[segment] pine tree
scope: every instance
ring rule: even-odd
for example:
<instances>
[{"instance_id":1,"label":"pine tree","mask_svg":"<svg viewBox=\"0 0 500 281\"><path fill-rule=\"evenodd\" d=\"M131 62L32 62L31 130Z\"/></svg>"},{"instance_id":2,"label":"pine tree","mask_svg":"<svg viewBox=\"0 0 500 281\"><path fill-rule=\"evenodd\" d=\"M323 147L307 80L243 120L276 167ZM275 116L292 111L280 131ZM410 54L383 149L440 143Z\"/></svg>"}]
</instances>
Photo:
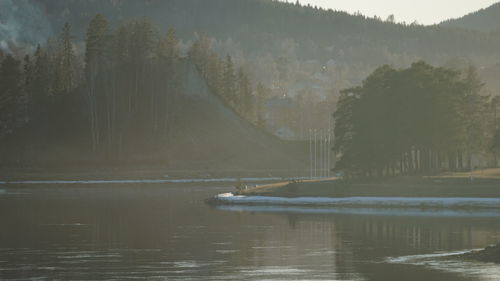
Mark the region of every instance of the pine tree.
<instances>
[{"instance_id":1,"label":"pine tree","mask_svg":"<svg viewBox=\"0 0 500 281\"><path fill-rule=\"evenodd\" d=\"M255 109L256 121L256 125L262 128L266 127L265 126L265 118L264 113L265 109L264 109L266 98L267 100L267 92L263 85L259 83L256 90L256 104Z\"/></svg>"},{"instance_id":2,"label":"pine tree","mask_svg":"<svg viewBox=\"0 0 500 281\"><path fill-rule=\"evenodd\" d=\"M11 55L7 55L0 65L0 138L12 133L17 124L22 92L22 87L23 83L22 78L22 72L20 68L21 63Z\"/></svg>"},{"instance_id":3,"label":"pine tree","mask_svg":"<svg viewBox=\"0 0 500 281\"><path fill-rule=\"evenodd\" d=\"M34 86L35 76L35 67L34 63L29 55L26 55L24 58L23 74L24 78L24 86L23 84L24 92L24 103L26 119L27 120L33 119L33 94L35 90Z\"/></svg>"},{"instance_id":4,"label":"pine tree","mask_svg":"<svg viewBox=\"0 0 500 281\"><path fill-rule=\"evenodd\" d=\"M249 79L241 67L238 71L238 110L242 116L247 117L245 118L250 118L252 110L253 104L252 95L252 91Z\"/></svg>"},{"instance_id":5,"label":"pine tree","mask_svg":"<svg viewBox=\"0 0 500 281\"><path fill-rule=\"evenodd\" d=\"M62 83L61 90L63 94L67 94L72 91L76 84L76 73L75 57L73 49L72 37L71 32L71 26L67 22L63 28L60 40L61 48L60 46L60 51L59 66L61 75L60 75Z\"/></svg>"},{"instance_id":6,"label":"pine tree","mask_svg":"<svg viewBox=\"0 0 500 281\"><path fill-rule=\"evenodd\" d=\"M224 69L223 82L223 90L222 95L224 99L225 99L229 106L235 108L237 103L236 80L234 71L234 67L231 56L227 55Z\"/></svg>"},{"instance_id":7,"label":"pine tree","mask_svg":"<svg viewBox=\"0 0 500 281\"><path fill-rule=\"evenodd\" d=\"M88 111L91 135L92 148L95 151L100 142L101 136L99 123L98 104L98 90L102 83L102 78L101 80L97 77L105 62L105 55L108 43L108 24L106 18L99 14L90 21L86 36L85 67L85 72L87 88L87 99Z\"/></svg>"}]
</instances>

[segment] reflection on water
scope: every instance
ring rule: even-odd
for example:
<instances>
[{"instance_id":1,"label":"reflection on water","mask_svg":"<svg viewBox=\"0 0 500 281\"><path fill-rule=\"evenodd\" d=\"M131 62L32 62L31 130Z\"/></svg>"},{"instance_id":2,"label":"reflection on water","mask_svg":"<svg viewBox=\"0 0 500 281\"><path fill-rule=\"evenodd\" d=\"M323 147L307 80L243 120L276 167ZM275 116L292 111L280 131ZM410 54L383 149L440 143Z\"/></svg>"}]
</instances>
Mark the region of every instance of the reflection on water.
<instances>
[{"instance_id":1,"label":"reflection on water","mask_svg":"<svg viewBox=\"0 0 500 281\"><path fill-rule=\"evenodd\" d=\"M346 214L372 216L393 216L416 217L483 217L500 218L500 209L443 209L401 208L374 208L358 207L360 208L346 207L337 208L335 207L311 207L289 206L276 206L254 205L221 205L216 207L218 209L228 211L236 211L276 213L316 214Z\"/></svg>"},{"instance_id":2,"label":"reflection on water","mask_svg":"<svg viewBox=\"0 0 500 281\"><path fill-rule=\"evenodd\" d=\"M483 247L489 244L500 242L500 225L495 214L484 215L456 214L420 216L412 213L394 215L387 211L374 214L374 210L348 210L328 212L303 212L295 210L282 210L234 209L230 211L211 208L202 202L206 197L231 189L224 187L181 185L174 187L157 184L127 185L100 185L55 185L3 186L0 196L0 279L59 279L118 280L138 278L157 279L266 280L427 280L499 280L497 265L466 264L425 255L438 252L450 252Z\"/></svg>"}]
</instances>

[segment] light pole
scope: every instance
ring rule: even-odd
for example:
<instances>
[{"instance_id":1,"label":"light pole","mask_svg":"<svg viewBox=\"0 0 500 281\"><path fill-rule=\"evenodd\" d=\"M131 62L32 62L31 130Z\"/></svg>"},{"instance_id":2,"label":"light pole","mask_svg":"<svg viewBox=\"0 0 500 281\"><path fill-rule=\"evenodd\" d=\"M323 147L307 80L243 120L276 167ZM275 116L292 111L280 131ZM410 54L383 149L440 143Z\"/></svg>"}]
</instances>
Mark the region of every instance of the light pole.
<instances>
[{"instance_id":1,"label":"light pole","mask_svg":"<svg viewBox=\"0 0 500 281\"><path fill-rule=\"evenodd\" d=\"M313 162L312 145L312 131L313 130L309 129L309 148L310 172L310 179L312 179L313 175Z\"/></svg>"},{"instance_id":2,"label":"light pole","mask_svg":"<svg viewBox=\"0 0 500 281\"><path fill-rule=\"evenodd\" d=\"M317 133L315 128L314 130L314 175L316 178L317 174Z\"/></svg>"},{"instance_id":3,"label":"light pole","mask_svg":"<svg viewBox=\"0 0 500 281\"><path fill-rule=\"evenodd\" d=\"M328 130L328 137L327 144L328 142L327 149L328 149L327 152L328 152L327 155L327 176L330 177L331 163L331 133L329 128Z\"/></svg>"},{"instance_id":4,"label":"light pole","mask_svg":"<svg viewBox=\"0 0 500 281\"><path fill-rule=\"evenodd\" d=\"M319 156L320 154L319 163L319 177L322 178L323 176L323 145L324 147L323 140L323 131L324 130L320 129L319 142Z\"/></svg>"}]
</instances>

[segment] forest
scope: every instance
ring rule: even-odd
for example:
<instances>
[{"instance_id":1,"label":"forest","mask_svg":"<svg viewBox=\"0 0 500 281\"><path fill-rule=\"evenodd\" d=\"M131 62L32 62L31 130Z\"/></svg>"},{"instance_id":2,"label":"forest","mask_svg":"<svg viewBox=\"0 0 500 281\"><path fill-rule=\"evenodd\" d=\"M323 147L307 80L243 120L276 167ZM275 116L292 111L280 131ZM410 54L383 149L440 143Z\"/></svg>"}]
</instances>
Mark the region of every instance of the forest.
<instances>
[{"instance_id":1,"label":"forest","mask_svg":"<svg viewBox=\"0 0 500 281\"><path fill-rule=\"evenodd\" d=\"M41 150L47 147L72 145L73 149L88 151L107 160L124 160L131 150L139 152L146 150L155 151L160 154L176 135L180 120L186 117L182 109L191 102L183 93L182 84L186 65L192 61L204 76L212 92L237 114L256 124L262 122L258 98L253 97L253 83L243 69L235 66L230 56L221 59L211 48L210 41L203 37L193 43L186 58L181 56L179 43L174 28L162 32L148 19L132 20L113 29L105 17L98 14L89 22L86 34L84 54L78 55L75 51L75 44L70 24L65 24L59 36L49 40L45 46L38 45L34 53L25 55L22 59L0 51L0 139L4 147L21 147L24 151ZM264 87L257 86L258 93L264 93Z\"/></svg>"},{"instance_id":2,"label":"forest","mask_svg":"<svg viewBox=\"0 0 500 281\"><path fill-rule=\"evenodd\" d=\"M336 170L346 170L349 174L365 176L382 176L402 174L425 174L444 171L470 171L473 167L472 158L486 155L490 166L496 166L496 154L500 148L497 111L498 107L498 97L490 97L479 94L483 84L479 78L476 69L471 67L462 72L447 68L435 67L421 61L412 64L409 68L398 69L385 65L378 68L364 80L361 86L343 90L334 114L335 122L335 151L341 155Z\"/></svg>"},{"instance_id":3,"label":"forest","mask_svg":"<svg viewBox=\"0 0 500 281\"><path fill-rule=\"evenodd\" d=\"M223 59L229 54L236 69L242 66L256 89L259 83L267 90L266 95L273 102L290 105L280 116L266 122L265 127L270 132L289 131L291 140L304 140L308 136L307 128L326 129L330 126L329 118L341 90L357 85L380 65L388 64L398 68L408 67L413 62L423 60L433 65L454 68L462 68L471 64L477 66L479 76L485 83L482 92L489 95L500 93L500 83L497 78L500 73L500 37L498 32L484 32L473 27L468 28L458 20L426 27L416 22L400 22L397 17L382 18L372 15L351 14L303 4L299 1L243 0L239 1L227 0L168 0L148 0L139 4L134 0L65 1L43 0L14 1L8 13L13 15L11 31L1 38L16 38L15 42L44 43L47 37L58 34L66 22L71 23L78 51L82 52L88 22L97 13L105 15L112 29L136 17L146 17L162 30L174 28L183 54L197 40L204 36L208 39L213 50ZM470 17L483 19L497 13L497 5ZM23 53L23 46L3 41L13 53ZM263 111L274 110L272 106Z\"/></svg>"},{"instance_id":4,"label":"forest","mask_svg":"<svg viewBox=\"0 0 500 281\"><path fill-rule=\"evenodd\" d=\"M295 141L306 141L310 129L331 129L335 120L336 152L342 157L338 167L366 173L410 173L443 169L457 170L471 168L473 160L479 155L491 157L500 136L496 132L496 95L500 87L497 80L500 38L496 32L484 32L451 27L452 21L434 26L395 22L394 17L385 19L324 9L301 4L262 0L166 1L151 0L138 5L133 1L66 1L26 0L6 5L14 17L5 20L14 27L0 30L0 140L5 148L18 147L18 150L4 149L6 154L26 153L43 150L47 147L61 147L61 153L77 148L111 161L124 161L132 151L164 151L176 139L187 108L194 108L184 93L187 65L194 64L208 87L231 111L249 122L274 134L284 131ZM495 13L497 5L476 14ZM382 84L390 87L391 91L381 91ZM168 157L165 151L157 157Z\"/></svg>"}]
</instances>

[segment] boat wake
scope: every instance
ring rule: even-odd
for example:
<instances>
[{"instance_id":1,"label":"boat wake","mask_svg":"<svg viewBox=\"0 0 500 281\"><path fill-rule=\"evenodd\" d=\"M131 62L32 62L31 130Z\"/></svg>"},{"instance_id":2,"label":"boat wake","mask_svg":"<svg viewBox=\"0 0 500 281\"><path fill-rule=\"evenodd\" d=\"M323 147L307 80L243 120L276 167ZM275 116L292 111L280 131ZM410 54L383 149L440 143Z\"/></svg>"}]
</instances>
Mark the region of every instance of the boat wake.
<instances>
[{"instance_id":1,"label":"boat wake","mask_svg":"<svg viewBox=\"0 0 500 281\"><path fill-rule=\"evenodd\" d=\"M481 280L496 281L500 280L500 268L498 264L469 261L460 260L457 256L474 250L466 250L468 251L445 252L441 252L429 254L415 255L396 257L389 257L384 260L384 262L395 264L403 264L420 266L424 266L432 269L454 273L474 278Z\"/></svg>"},{"instance_id":2,"label":"boat wake","mask_svg":"<svg viewBox=\"0 0 500 281\"><path fill-rule=\"evenodd\" d=\"M297 197L293 198L285 197L257 196L253 196L235 195L231 193L225 193L214 196L213 201L220 204L234 204L288 206L323 206L346 207L360 206L383 207L429 208L500 208L500 198L476 198L454 197L447 198L443 197L335 197Z\"/></svg>"}]
</instances>

